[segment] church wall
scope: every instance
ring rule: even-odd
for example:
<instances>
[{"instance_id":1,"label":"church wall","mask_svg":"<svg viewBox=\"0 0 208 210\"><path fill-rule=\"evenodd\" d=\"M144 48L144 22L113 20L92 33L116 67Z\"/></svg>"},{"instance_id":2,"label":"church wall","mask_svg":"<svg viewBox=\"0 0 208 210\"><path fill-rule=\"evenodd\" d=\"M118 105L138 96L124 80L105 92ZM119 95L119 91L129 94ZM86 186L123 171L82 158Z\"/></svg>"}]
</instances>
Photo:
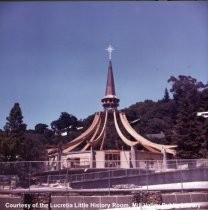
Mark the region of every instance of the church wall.
<instances>
[{"instance_id":1,"label":"church wall","mask_svg":"<svg viewBox=\"0 0 208 210\"><path fill-rule=\"evenodd\" d=\"M120 151L120 168L130 168L130 151Z\"/></svg>"},{"instance_id":2,"label":"church wall","mask_svg":"<svg viewBox=\"0 0 208 210\"><path fill-rule=\"evenodd\" d=\"M154 170L158 168L161 168L161 162L163 158L163 157L162 153L154 153L146 151L136 151L136 167L147 169L154 169ZM158 160L158 162L156 161L151 161L154 160Z\"/></svg>"},{"instance_id":3,"label":"church wall","mask_svg":"<svg viewBox=\"0 0 208 210\"><path fill-rule=\"evenodd\" d=\"M96 168L105 168L105 152L103 151L96 151L95 158L96 164Z\"/></svg>"},{"instance_id":4,"label":"church wall","mask_svg":"<svg viewBox=\"0 0 208 210\"><path fill-rule=\"evenodd\" d=\"M113 167L111 166L106 166L106 154L110 152L108 151L94 151L94 159L92 163L92 153L89 151L85 152L74 152L67 154L63 154L62 152L61 159L61 163L58 163L58 155L54 155L53 157L49 158L50 166L51 170L56 170L59 168L63 169L68 167L69 168L98 168ZM135 150L135 166L132 166L131 151L125 151L117 151L120 157L117 161L113 160L115 161L113 162L117 162L117 166L114 167L125 168L129 168L133 167L134 168L138 168L160 170L162 167L163 155L162 153L158 154L146 151L139 151ZM112 150L111 152L112 154L116 153L116 152ZM159 160L157 161L152 161L154 160Z\"/></svg>"},{"instance_id":5,"label":"church wall","mask_svg":"<svg viewBox=\"0 0 208 210\"><path fill-rule=\"evenodd\" d=\"M62 168L72 167L73 168L85 167L89 167L90 165L90 161L91 155L90 151L89 153L83 153L79 152L81 153L67 154L63 156L62 154Z\"/></svg>"}]
</instances>

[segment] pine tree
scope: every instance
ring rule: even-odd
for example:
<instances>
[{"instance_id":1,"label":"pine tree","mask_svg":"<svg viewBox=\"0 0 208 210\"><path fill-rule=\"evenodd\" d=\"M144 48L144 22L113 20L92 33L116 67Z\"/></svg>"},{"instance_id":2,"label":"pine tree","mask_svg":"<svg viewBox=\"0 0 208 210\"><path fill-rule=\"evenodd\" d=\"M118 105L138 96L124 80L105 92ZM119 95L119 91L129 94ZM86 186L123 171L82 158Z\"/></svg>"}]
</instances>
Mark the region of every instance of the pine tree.
<instances>
[{"instance_id":1,"label":"pine tree","mask_svg":"<svg viewBox=\"0 0 208 210\"><path fill-rule=\"evenodd\" d=\"M19 105L19 103L15 103L13 107L10 112L9 116L5 119L7 119L6 125L4 127L5 132L4 133L4 137L1 146L4 161L12 161L24 159L25 153L24 146L25 148L25 141L24 134L26 130L26 124L23 123L23 118L21 109Z\"/></svg>"},{"instance_id":2,"label":"pine tree","mask_svg":"<svg viewBox=\"0 0 208 210\"><path fill-rule=\"evenodd\" d=\"M170 99L168 90L167 89L166 87L165 90L164 96L162 101L165 102L169 102Z\"/></svg>"},{"instance_id":3,"label":"pine tree","mask_svg":"<svg viewBox=\"0 0 208 210\"><path fill-rule=\"evenodd\" d=\"M15 103L13 107L10 112L10 115L6 118L7 120L6 125L4 127L5 131L9 132L13 132L20 131L20 130L25 131L26 129L26 124L23 123L23 118L21 109L19 103Z\"/></svg>"},{"instance_id":4,"label":"pine tree","mask_svg":"<svg viewBox=\"0 0 208 210\"><path fill-rule=\"evenodd\" d=\"M26 130L26 125L23 121L23 117L21 109L19 103L15 103L13 107L10 112L9 116L5 119L7 119L6 125L5 123L3 134L0 137L0 152L1 156L0 157L2 161L19 161L23 160L26 161L43 160L47 157L45 147L43 144L44 142L41 137L41 134L34 134Z\"/></svg>"}]
</instances>

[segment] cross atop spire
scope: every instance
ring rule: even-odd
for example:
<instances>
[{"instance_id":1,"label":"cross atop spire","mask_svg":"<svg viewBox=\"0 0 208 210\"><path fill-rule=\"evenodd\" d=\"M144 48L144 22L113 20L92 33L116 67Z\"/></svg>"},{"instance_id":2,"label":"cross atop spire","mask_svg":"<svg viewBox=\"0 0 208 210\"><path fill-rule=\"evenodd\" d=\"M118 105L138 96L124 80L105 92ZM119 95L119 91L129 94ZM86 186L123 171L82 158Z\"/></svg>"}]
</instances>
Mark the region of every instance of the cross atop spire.
<instances>
[{"instance_id":1,"label":"cross atop spire","mask_svg":"<svg viewBox=\"0 0 208 210\"><path fill-rule=\"evenodd\" d=\"M110 45L109 46L106 50L108 51L109 55L109 60L111 60L112 51L115 49Z\"/></svg>"}]
</instances>

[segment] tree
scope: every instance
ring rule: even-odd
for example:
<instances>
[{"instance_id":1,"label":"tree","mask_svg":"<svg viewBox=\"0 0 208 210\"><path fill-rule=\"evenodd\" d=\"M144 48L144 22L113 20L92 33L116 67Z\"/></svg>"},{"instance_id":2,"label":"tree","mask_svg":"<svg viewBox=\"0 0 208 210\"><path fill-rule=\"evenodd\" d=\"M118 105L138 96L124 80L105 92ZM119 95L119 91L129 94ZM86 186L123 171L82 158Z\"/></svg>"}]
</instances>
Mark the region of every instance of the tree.
<instances>
[{"instance_id":1,"label":"tree","mask_svg":"<svg viewBox=\"0 0 208 210\"><path fill-rule=\"evenodd\" d=\"M42 161L47 159L46 146L47 139L46 139L44 135L40 134L26 132L24 136L25 136L25 140L24 149L25 153L24 155L24 159L28 161Z\"/></svg>"},{"instance_id":2,"label":"tree","mask_svg":"<svg viewBox=\"0 0 208 210\"><path fill-rule=\"evenodd\" d=\"M4 131L0 133L0 148L1 160L4 161L19 161L23 160L27 161L38 160L43 160L46 153L45 152L45 147L43 146L43 142L40 141L40 135L38 138L34 138L35 135L30 132L26 130L26 125L23 121L23 117L21 109L19 103L15 103L11 110L9 116L5 119L7 119L7 121L4 127Z\"/></svg>"},{"instance_id":3,"label":"tree","mask_svg":"<svg viewBox=\"0 0 208 210\"><path fill-rule=\"evenodd\" d=\"M165 94L164 92L163 102L169 102L170 99L168 90L167 89L166 87L165 90Z\"/></svg>"},{"instance_id":4,"label":"tree","mask_svg":"<svg viewBox=\"0 0 208 210\"><path fill-rule=\"evenodd\" d=\"M6 125L4 127L4 131L5 129L3 140L1 143L1 151L4 161L14 161L20 159L24 159L24 152L25 154L24 147L25 140L24 137L24 133L26 130L26 124L23 123L23 118L21 108L20 109L19 103L15 103L12 109L11 110L9 116L5 119L7 119Z\"/></svg>"},{"instance_id":5,"label":"tree","mask_svg":"<svg viewBox=\"0 0 208 210\"><path fill-rule=\"evenodd\" d=\"M138 123L137 124L133 124L134 129L139 133L143 135L148 134L156 133L160 133L162 131L170 135L170 129L171 131L173 124L174 126L175 110L175 106L172 100L168 101L170 102L165 102L162 100L155 102L149 100L145 100L147 101L136 103L136 104L129 107L127 112L126 110L125 110L128 120L130 121L134 120L139 119ZM134 113L133 115L130 113Z\"/></svg>"},{"instance_id":6,"label":"tree","mask_svg":"<svg viewBox=\"0 0 208 210\"><path fill-rule=\"evenodd\" d=\"M41 123L39 123L35 125L35 133L43 134L47 131L48 127L48 125Z\"/></svg>"},{"instance_id":7,"label":"tree","mask_svg":"<svg viewBox=\"0 0 208 210\"><path fill-rule=\"evenodd\" d=\"M19 103L15 103L13 107L10 112L10 114L6 119L7 121L5 127L4 125L4 130L8 132L14 132L20 130L25 131L26 129L26 124L23 123L23 118L21 109Z\"/></svg>"},{"instance_id":8,"label":"tree","mask_svg":"<svg viewBox=\"0 0 208 210\"><path fill-rule=\"evenodd\" d=\"M206 86L201 82L196 82L198 81L190 76L179 75L178 78L172 76L168 81L172 83L172 87L170 91L173 93L173 97L176 104L177 113L176 118L176 124L173 129L173 134L172 138L174 143L178 144L177 152L177 156L181 158L198 158L202 157L201 150L204 143L204 139L201 134L201 127L197 121L196 114L200 105L200 91Z\"/></svg>"},{"instance_id":9,"label":"tree","mask_svg":"<svg viewBox=\"0 0 208 210\"><path fill-rule=\"evenodd\" d=\"M169 91L173 93L174 100L177 102L183 97L189 96L192 102L196 101L195 100L195 98L190 94L194 93L194 94L198 93L200 89L202 89L206 87L202 82L197 82L197 80L196 79L191 77L192 76L179 75L178 78L171 76L168 80L168 82L172 82L172 87Z\"/></svg>"},{"instance_id":10,"label":"tree","mask_svg":"<svg viewBox=\"0 0 208 210\"><path fill-rule=\"evenodd\" d=\"M77 125L78 121L76 117L66 112L62 112L58 120L56 120L51 123L51 127L55 132L55 133L60 135L63 132L67 132L68 135L70 131L76 130Z\"/></svg>"},{"instance_id":11,"label":"tree","mask_svg":"<svg viewBox=\"0 0 208 210\"><path fill-rule=\"evenodd\" d=\"M202 149L200 151L203 157L208 158L208 118L205 118L201 116L199 117L197 117L198 123L201 127L201 134L204 140L203 142ZM200 94L200 106L198 110L200 112L207 112L208 110L208 89L206 84L206 88L201 91Z\"/></svg>"}]
</instances>

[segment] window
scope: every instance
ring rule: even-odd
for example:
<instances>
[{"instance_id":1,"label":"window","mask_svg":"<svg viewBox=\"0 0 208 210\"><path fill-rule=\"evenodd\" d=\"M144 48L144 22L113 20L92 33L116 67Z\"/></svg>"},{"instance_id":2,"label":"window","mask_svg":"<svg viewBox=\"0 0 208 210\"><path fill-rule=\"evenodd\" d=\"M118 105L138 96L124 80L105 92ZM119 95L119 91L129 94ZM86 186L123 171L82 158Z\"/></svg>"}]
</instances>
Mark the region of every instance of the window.
<instances>
[{"instance_id":1,"label":"window","mask_svg":"<svg viewBox=\"0 0 208 210\"><path fill-rule=\"evenodd\" d=\"M120 167L120 153L106 153L105 156L105 167L116 167L116 168Z\"/></svg>"},{"instance_id":2,"label":"window","mask_svg":"<svg viewBox=\"0 0 208 210\"><path fill-rule=\"evenodd\" d=\"M69 158L67 159L70 167L73 168L78 168L80 165L80 158Z\"/></svg>"}]
</instances>

